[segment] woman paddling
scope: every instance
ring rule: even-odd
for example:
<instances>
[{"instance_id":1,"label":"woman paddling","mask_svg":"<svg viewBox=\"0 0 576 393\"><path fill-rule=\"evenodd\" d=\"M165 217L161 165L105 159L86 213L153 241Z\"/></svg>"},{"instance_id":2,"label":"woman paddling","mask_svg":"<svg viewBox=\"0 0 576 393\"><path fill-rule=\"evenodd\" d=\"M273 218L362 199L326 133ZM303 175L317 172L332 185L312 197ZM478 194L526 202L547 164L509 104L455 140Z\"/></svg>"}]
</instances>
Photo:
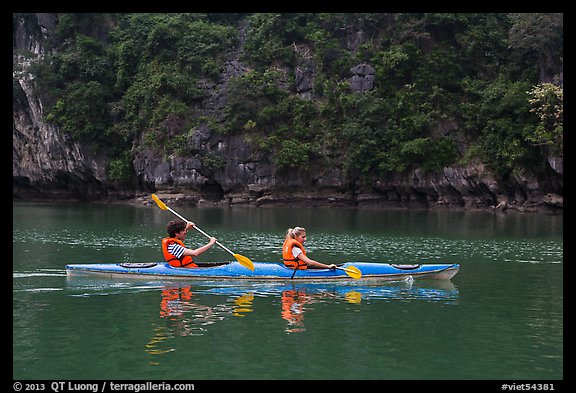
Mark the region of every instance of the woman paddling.
<instances>
[{"instance_id":1,"label":"woman paddling","mask_svg":"<svg viewBox=\"0 0 576 393\"><path fill-rule=\"evenodd\" d=\"M336 264L325 264L311 259L306 256L306 251L303 245L306 240L306 229L302 227L297 227L293 228L288 228L282 250L283 261L285 266L297 269L318 268L332 269L336 268Z\"/></svg>"},{"instance_id":2,"label":"woman paddling","mask_svg":"<svg viewBox=\"0 0 576 393\"><path fill-rule=\"evenodd\" d=\"M209 242L203 246L196 249L190 249L186 248L183 242L185 239L188 229L192 228L195 224L191 222L185 222L181 220L172 220L167 225L168 237L162 239L162 249L164 257L172 267L184 267L191 268L198 267L198 265L194 263L193 258L200 255L209 249L216 243L217 239L213 237L209 238Z\"/></svg>"}]
</instances>

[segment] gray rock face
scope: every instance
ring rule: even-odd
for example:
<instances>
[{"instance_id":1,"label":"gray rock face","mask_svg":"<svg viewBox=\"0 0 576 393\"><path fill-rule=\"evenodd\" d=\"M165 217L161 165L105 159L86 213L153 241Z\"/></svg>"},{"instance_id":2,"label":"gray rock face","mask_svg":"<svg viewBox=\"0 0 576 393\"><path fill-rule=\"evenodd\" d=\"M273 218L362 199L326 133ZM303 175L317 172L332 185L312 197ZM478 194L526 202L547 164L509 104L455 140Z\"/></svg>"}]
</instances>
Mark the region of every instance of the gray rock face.
<instances>
[{"instance_id":1,"label":"gray rock face","mask_svg":"<svg viewBox=\"0 0 576 393\"><path fill-rule=\"evenodd\" d=\"M385 207L441 207L514 209L525 211L544 209L560 210L563 206L561 177L539 178L528 173L518 173L505 182L499 181L479 162L462 167L446 168L439 172L429 173L419 170L376 180L370 185L347 179L338 165L328 168L310 167L306 173L277 175L266 157L257 157L241 135L220 135L204 124L194 129L188 142L195 154L184 157L149 148L140 148L133 161L134 184L120 186L108 180L105 169L109 161L105 154L96 155L88 148L72 141L58 129L45 122L42 98L34 91L31 75L28 70L32 62L45 56L40 37L49 40L54 28L54 15L44 13L38 17L37 36L22 24L16 28L14 55L14 75L19 87L15 90L13 117L13 198L127 199L149 201L150 192L157 192L172 203L263 206L276 205ZM201 111L215 113L225 107L227 80L246 71L239 61L239 52L230 54L220 82L201 84L208 98L201 105ZM300 56L293 84L296 93L305 98L312 98L315 65L307 47L296 47ZM375 81L375 69L368 64L360 64L350 69L352 91L363 92L372 89ZM208 167L203 158L211 154L226 158L222 166ZM562 175L563 170L561 158L550 158L551 169ZM19 48L34 52L36 58L20 56ZM139 140L134 145L144 146Z\"/></svg>"},{"instance_id":2,"label":"gray rock face","mask_svg":"<svg viewBox=\"0 0 576 393\"><path fill-rule=\"evenodd\" d=\"M362 92L370 90L374 87L375 73L375 69L367 64L360 64L350 69L352 74L351 83L351 90L358 92Z\"/></svg>"}]
</instances>

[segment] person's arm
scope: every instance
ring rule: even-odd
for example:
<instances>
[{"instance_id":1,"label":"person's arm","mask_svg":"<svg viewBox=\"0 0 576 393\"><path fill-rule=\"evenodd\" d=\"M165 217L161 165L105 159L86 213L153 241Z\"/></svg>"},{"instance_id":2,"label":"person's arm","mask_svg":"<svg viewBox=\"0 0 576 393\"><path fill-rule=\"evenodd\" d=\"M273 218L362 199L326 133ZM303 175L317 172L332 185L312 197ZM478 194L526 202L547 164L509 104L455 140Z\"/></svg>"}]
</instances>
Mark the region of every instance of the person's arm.
<instances>
[{"instance_id":1,"label":"person's arm","mask_svg":"<svg viewBox=\"0 0 576 393\"><path fill-rule=\"evenodd\" d=\"M329 269L333 269L337 266L333 264L328 265L311 259L302 253L300 253L297 258L304 262L310 267L322 268Z\"/></svg>"},{"instance_id":2,"label":"person's arm","mask_svg":"<svg viewBox=\"0 0 576 393\"><path fill-rule=\"evenodd\" d=\"M196 249L190 249L186 248L184 251L183 255L189 255L193 257L199 256L210 248L216 243L217 239L214 237L210 237L210 239L209 243L208 243L203 246Z\"/></svg>"}]
</instances>

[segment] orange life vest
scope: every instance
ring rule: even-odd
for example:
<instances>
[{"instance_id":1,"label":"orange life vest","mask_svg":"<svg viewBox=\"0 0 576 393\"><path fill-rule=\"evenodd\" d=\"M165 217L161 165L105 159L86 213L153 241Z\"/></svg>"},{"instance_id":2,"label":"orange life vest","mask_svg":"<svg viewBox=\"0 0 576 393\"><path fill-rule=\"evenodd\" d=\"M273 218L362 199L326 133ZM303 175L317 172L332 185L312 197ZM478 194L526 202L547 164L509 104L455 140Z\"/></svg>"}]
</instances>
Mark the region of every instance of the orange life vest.
<instances>
[{"instance_id":1,"label":"orange life vest","mask_svg":"<svg viewBox=\"0 0 576 393\"><path fill-rule=\"evenodd\" d=\"M290 238L284 241L282 252L283 261L284 265L288 267L300 269L300 270L307 269L307 264L299 259L294 257L292 250L293 247L297 247L301 249L303 255L306 255L306 251L303 245L299 242L292 238Z\"/></svg>"},{"instance_id":2,"label":"orange life vest","mask_svg":"<svg viewBox=\"0 0 576 393\"><path fill-rule=\"evenodd\" d=\"M169 244L176 243L184 247L186 246L181 241L175 238L167 237L162 240L162 250L164 257L169 264L174 267L188 267L192 268L195 267L199 267L193 261L192 257L188 255L177 258L174 254L169 253L168 248Z\"/></svg>"}]
</instances>

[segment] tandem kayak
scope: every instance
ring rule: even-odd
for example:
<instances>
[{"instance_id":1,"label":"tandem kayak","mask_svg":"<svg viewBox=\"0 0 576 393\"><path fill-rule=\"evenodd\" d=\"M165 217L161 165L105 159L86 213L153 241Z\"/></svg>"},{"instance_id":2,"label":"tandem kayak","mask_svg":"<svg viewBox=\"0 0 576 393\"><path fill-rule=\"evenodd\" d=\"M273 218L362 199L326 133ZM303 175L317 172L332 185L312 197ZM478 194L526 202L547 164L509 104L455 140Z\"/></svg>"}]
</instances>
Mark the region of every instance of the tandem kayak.
<instances>
[{"instance_id":1,"label":"tandem kayak","mask_svg":"<svg viewBox=\"0 0 576 393\"><path fill-rule=\"evenodd\" d=\"M283 280L287 279L300 280L328 280L351 279L344 269L356 268L360 270L362 279L401 280L411 277L415 279L423 278L449 280L459 271L459 264L390 264L384 263L350 262L337 265L339 269L311 269L299 270L293 275L294 269L285 267L282 263L270 262L254 262L254 271L252 271L235 261L236 262L199 263L199 268L179 268L170 266L167 262L137 263L83 264L66 264L67 275L97 275L111 277L130 277L184 279L241 279L264 280Z\"/></svg>"}]
</instances>

